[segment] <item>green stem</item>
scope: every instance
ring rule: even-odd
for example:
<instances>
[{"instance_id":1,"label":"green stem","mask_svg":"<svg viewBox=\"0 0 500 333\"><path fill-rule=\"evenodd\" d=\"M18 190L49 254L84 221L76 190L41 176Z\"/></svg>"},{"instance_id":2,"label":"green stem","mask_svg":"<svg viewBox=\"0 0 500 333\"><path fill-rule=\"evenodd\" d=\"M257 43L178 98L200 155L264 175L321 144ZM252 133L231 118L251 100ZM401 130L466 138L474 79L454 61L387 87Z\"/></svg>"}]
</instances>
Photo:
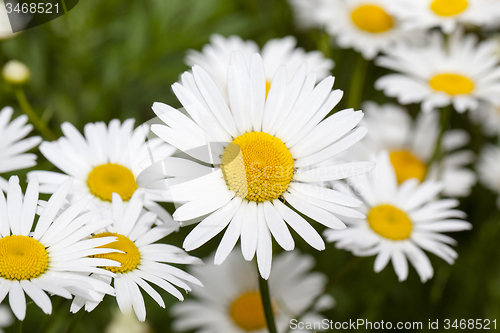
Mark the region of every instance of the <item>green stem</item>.
<instances>
[{"instance_id":1,"label":"green stem","mask_svg":"<svg viewBox=\"0 0 500 333\"><path fill-rule=\"evenodd\" d=\"M61 0L61 1L65 15L67 13L67 9L66 5L65 0Z\"/></svg>"},{"instance_id":2,"label":"green stem","mask_svg":"<svg viewBox=\"0 0 500 333\"><path fill-rule=\"evenodd\" d=\"M54 140L57 138L53 132L49 129L45 122L42 121L36 113L28 101L24 92L22 89L17 89L15 92L16 97L20 106L23 111L28 117L30 121L45 140Z\"/></svg>"},{"instance_id":3,"label":"green stem","mask_svg":"<svg viewBox=\"0 0 500 333\"><path fill-rule=\"evenodd\" d=\"M428 168L435 162L439 162L442 157L442 140L445 132L448 128L450 123L451 117L453 111L451 105L446 107L442 108L440 115L440 130L433 153L428 163Z\"/></svg>"},{"instance_id":4,"label":"green stem","mask_svg":"<svg viewBox=\"0 0 500 333\"><path fill-rule=\"evenodd\" d=\"M23 321L20 320L16 318L15 321L14 332L17 333L22 333L22 327Z\"/></svg>"},{"instance_id":5,"label":"green stem","mask_svg":"<svg viewBox=\"0 0 500 333\"><path fill-rule=\"evenodd\" d=\"M362 98L363 91L368 61L364 59L362 55L358 53L355 65L351 79L351 83L349 89L348 98L348 102L347 107L350 108L358 109Z\"/></svg>"},{"instance_id":6,"label":"green stem","mask_svg":"<svg viewBox=\"0 0 500 333\"><path fill-rule=\"evenodd\" d=\"M270 333L277 333L276 326L274 318L274 314L271 301L268 283L268 281L262 278L258 271L259 277L259 283L261 298L264 310L266 320L269 332Z\"/></svg>"},{"instance_id":7,"label":"green stem","mask_svg":"<svg viewBox=\"0 0 500 333\"><path fill-rule=\"evenodd\" d=\"M84 308L83 310L82 308L79 312L74 315L66 331L66 333L70 333L74 332L79 323L83 316L85 312Z\"/></svg>"}]
</instances>

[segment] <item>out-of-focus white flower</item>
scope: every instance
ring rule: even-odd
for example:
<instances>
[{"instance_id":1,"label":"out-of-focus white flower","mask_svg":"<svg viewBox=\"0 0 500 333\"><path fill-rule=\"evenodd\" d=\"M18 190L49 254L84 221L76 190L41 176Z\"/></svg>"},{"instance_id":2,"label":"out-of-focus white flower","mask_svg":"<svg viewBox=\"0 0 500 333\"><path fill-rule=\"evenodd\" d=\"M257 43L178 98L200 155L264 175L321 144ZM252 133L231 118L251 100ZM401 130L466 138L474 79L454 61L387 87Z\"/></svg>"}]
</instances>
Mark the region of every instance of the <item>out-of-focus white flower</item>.
<instances>
[{"instance_id":1,"label":"out-of-focus white flower","mask_svg":"<svg viewBox=\"0 0 500 333\"><path fill-rule=\"evenodd\" d=\"M377 65L391 69L400 73L387 75L378 79L375 83L376 88L383 91L387 96L396 97L401 104L422 103L422 111L429 112L435 108L443 107L452 104L457 112L463 113L468 109L477 109L480 100L484 100L496 105L500 105L500 73L499 58L495 55L496 45L491 39L478 43L476 35L470 34L464 35L460 29L450 36L446 43L441 33L435 31L429 34L427 42L419 45L400 44L386 51L387 55L378 57L375 62Z\"/></svg>"},{"instance_id":2,"label":"out-of-focus white flower","mask_svg":"<svg viewBox=\"0 0 500 333\"><path fill-rule=\"evenodd\" d=\"M14 318L11 311L10 311L8 307L4 305L0 305L0 333L4 333L4 331L2 328L8 327L14 323Z\"/></svg>"},{"instance_id":3,"label":"out-of-focus white flower","mask_svg":"<svg viewBox=\"0 0 500 333\"><path fill-rule=\"evenodd\" d=\"M423 283L433 277L433 268L429 259L422 249L435 254L449 263L453 264L458 255L449 245L455 245L456 241L441 232L452 232L472 229L472 224L462 220L466 216L464 212L454 209L460 203L454 199L436 199L443 187L441 183L428 180L420 184L416 178L409 179L399 185L387 152L383 151L374 157L378 166L368 174L348 179L351 188L356 190L364 204L360 209L366 215L366 219L346 219L347 228L341 231L331 230L326 230L324 234L328 241L335 242L337 248L345 249L358 256L368 256L377 255L374 266L375 272L380 272L391 260L395 271L400 281L406 280L409 272L408 261L414 266Z\"/></svg>"},{"instance_id":4,"label":"out-of-focus white flower","mask_svg":"<svg viewBox=\"0 0 500 333\"><path fill-rule=\"evenodd\" d=\"M478 109L473 111L468 114L472 120L480 123L485 134L492 136L500 134L500 106L496 106L489 103L483 102L479 104Z\"/></svg>"},{"instance_id":5,"label":"out-of-focus white flower","mask_svg":"<svg viewBox=\"0 0 500 333\"><path fill-rule=\"evenodd\" d=\"M9 60L4 66L2 70L2 75L5 80L9 83L19 85L24 84L28 82L30 77L30 71L28 67L23 63L19 61L15 60Z\"/></svg>"},{"instance_id":6,"label":"out-of-focus white flower","mask_svg":"<svg viewBox=\"0 0 500 333\"><path fill-rule=\"evenodd\" d=\"M497 201L497 205L500 209L500 147L492 145L487 145L482 150L476 170L482 185L498 194Z\"/></svg>"},{"instance_id":7,"label":"out-of-focus white flower","mask_svg":"<svg viewBox=\"0 0 500 333\"><path fill-rule=\"evenodd\" d=\"M112 320L105 329L105 333L147 333L152 332L150 325L146 322L142 322L138 320L136 316L131 312L126 313L122 313L119 309L113 312Z\"/></svg>"}]
</instances>

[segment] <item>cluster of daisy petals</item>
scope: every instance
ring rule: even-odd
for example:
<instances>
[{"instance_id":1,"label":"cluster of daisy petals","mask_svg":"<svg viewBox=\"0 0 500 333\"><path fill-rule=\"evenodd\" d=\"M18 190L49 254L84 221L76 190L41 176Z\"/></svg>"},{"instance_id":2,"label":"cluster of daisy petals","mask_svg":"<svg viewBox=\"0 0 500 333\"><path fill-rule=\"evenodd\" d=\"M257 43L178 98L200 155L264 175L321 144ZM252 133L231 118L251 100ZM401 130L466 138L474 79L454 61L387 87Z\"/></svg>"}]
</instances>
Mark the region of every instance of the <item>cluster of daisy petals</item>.
<instances>
[{"instance_id":1,"label":"cluster of daisy petals","mask_svg":"<svg viewBox=\"0 0 500 333\"><path fill-rule=\"evenodd\" d=\"M396 104L379 105L365 100L361 111L352 109L335 110L344 93L334 87L333 62L318 51L305 52L292 36L268 41L261 50L255 42L217 35L200 51L189 51L186 62L190 67L171 88L183 107L179 110L159 102L151 107L160 121L153 125L141 125L134 129L134 120L88 123L81 132L68 122L61 125L63 136L56 141L39 144L40 153L60 171L30 171L24 196L17 177L0 180L0 227L0 300L9 295L9 304L17 319L25 319L27 294L47 315L53 311L49 294L72 299L71 311L94 310L107 294L114 296L123 313L133 310L140 321L146 320L146 309L141 289L165 308L164 300L153 284L183 301L179 288L192 292L197 299L173 307L176 329L204 332L267 332L257 278L269 279L273 309L279 330L285 330L291 318L318 322L323 318L316 312L332 307L332 298L324 297L326 276L309 272L315 264L313 258L295 251L273 257L273 241L286 251L295 250L294 233L316 250L326 250L325 240L358 256L375 256L374 271L379 272L391 262L400 282L408 278L410 262L423 282L433 277L433 268L425 250L452 264L457 257L454 239L442 233L472 229L456 198L468 196L477 176L469 167L476 157L466 148L470 136L461 129L440 129L438 108L450 107L484 121L487 135L498 135L500 127L500 54L495 40L464 32L471 24L486 29L500 19L500 2L487 0L289 0L302 27L322 27L342 49L352 47L376 65L395 71L376 80L375 87L402 104L420 103L421 111L414 119L407 110ZM36 154L25 153L41 142L40 137L25 138L32 129L23 115L10 122L13 110L7 107L0 112L0 173L35 166ZM486 148L478 166L479 177L492 189L500 193L500 147L492 145ZM190 274L170 264L196 264L202 261L183 252L197 249L219 234L223 234L210 265L189 267ZM183 250L160 241L183 225L197 224L184 239ZM174 202L177 208L171 216L160 202ZM38 200L39 193L51 194L48 201ZM258 274L249 262L256 258Z\"/></svg>"}]
</instances>

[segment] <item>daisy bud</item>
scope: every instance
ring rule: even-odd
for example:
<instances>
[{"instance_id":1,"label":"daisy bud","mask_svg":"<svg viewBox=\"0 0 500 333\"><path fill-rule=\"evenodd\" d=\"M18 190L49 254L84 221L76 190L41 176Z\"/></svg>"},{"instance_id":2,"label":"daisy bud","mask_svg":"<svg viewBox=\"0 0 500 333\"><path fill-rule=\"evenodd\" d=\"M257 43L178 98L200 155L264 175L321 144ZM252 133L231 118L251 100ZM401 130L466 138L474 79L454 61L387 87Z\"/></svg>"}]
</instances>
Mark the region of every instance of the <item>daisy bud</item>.
<instances>
[{"instance_id":1,"label":"daisy bud","mask_svg":"<svg viewBox=\"0 0 500 333\"><path fill-rule=\"evenodd\" d=\"M11 60L5 64L2 70L2 75L5 80L10 83L16 85L22 85L28 82L30 77L30 71L28 67L23 63L19 61L15 60Z\"/></svg>"}]
</instances>

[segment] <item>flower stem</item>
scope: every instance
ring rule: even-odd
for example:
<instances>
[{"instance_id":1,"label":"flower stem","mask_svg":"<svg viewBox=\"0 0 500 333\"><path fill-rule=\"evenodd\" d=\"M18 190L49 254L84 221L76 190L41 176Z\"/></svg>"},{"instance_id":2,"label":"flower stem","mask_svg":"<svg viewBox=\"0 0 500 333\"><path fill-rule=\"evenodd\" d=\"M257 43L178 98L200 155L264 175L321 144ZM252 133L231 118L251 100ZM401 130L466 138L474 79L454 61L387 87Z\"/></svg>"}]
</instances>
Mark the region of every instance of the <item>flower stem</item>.
<instances>
[{"instance_id":1,"label":"flower stem","mask_svg":"<svg viewBox=\"0 0 500 333\"><path fill-rule=\"evenodd\" d=\"M16 318L15 321L14 332L17 333L22 333L22 327L23 321L20 320Z\"/></svg>"},{"instance_id":2,"label":"flower stem","mask_svg":"<svg viewBox=\"0 0 500 333\"><path fill-rule=\"evenodd\" d=\"M57 138L54 133L50 130L45 122L41 120L32 107L26 97L24 90L18 88L15 92L16 97L20 106L22 110L28 117L30 121L45 140L54 140Z\"/></svg>"},{"instance_id":3,"label":"flower stem","mask_svg":"<svg viewBox=\"0 0 500 333\"><path fill-rule=\"evenodd\" d=\"M362 98L363 91L368 61L364 59L362 55L358 54L356 59L352 77L351 78L351 82L349 90L348 101L347 107L349 108L358 109Z\"/></svg>"},{"instance_id":4,"label":"flower stem","mask_svg":"<svg viewBox=\"0 0 500 333\"><path fill-rule=\"evenodd\" d=\"M436 143L434 151L428 163L428 168L435 162L439 162L442 157L442 140L445 132L448 128L451 119L452 109L451 105L446 107L442 108L440 115L440 131Z\"/></svg>"},{"instance_id":5,"label":"flower stem","mask_svg":"<svg viewBox=\"0 0 500 333\"><path fill-rule=\"evenodd\" d=\"M261 298L263 306L265 316L269 332L270 333L277 333L274 317L274 314L271 301L268 283L268 281L262 278L258 272L259 278L259 283Z\"/></svg>"},{"instance_id":6,"label":"flower stem","mask_svg":"<svg viewBox=\"0 0 500 333\"><path fill-rule=\"evenodd\" d=\"M70 333L74 332L79 323L83 316L85 312L84 308L83 310L82 308L79 312L74 315L66 331L66 333Z\"/></svg>"}]
</instances>

